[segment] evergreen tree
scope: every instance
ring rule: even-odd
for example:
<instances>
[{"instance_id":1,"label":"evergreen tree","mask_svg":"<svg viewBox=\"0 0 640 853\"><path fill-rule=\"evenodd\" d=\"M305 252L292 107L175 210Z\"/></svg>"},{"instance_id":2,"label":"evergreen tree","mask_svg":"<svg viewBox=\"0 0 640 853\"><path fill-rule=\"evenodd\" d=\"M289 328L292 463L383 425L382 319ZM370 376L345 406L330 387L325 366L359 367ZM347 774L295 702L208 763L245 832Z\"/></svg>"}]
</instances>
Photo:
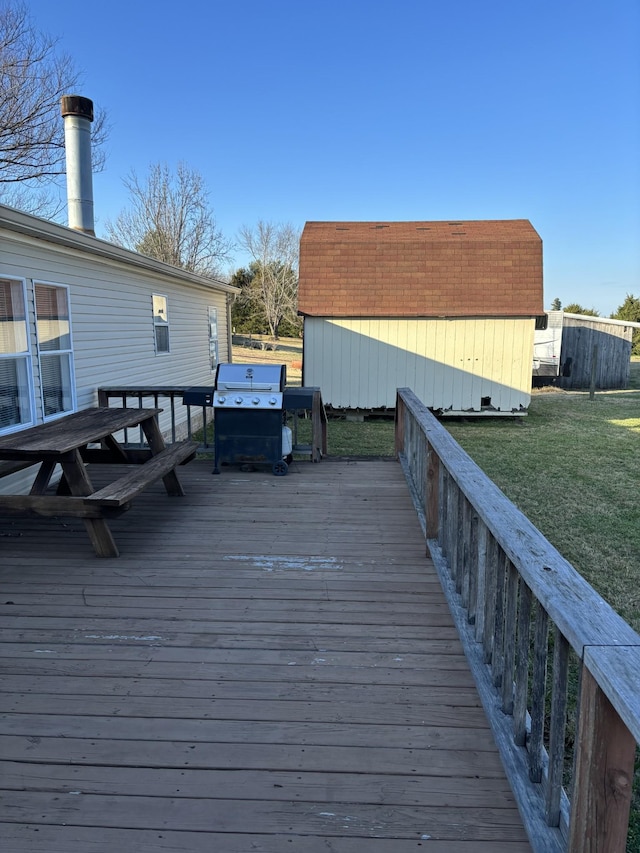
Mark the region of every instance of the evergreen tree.
<instances>
[{"instance_id":1,"label":"evergreen tree","mask_svg":"<svg viewBox=\"0 0 640 853\"><path fill-rule=\"evenodd\" d=\"M640 299L631 294L627 294L625 301L611 317L612 319L625 320L636 322L640 322ZM632 340L632 355L640 355L640 329L634 329Z\"/></svg>"},{"instance_id":2,"label":"evergreen tree","mask_svg":"<svg viewBox=\"0 0 640 853\"><path fill-rule=\"evenodd\" d=\"M571 303L568 305L564 306L564 311L568 313L577 314L588 316L599 317L600 315L598 311L592 308L591 309L585 308L578 303Z\"/></svg>"}]
</instances>

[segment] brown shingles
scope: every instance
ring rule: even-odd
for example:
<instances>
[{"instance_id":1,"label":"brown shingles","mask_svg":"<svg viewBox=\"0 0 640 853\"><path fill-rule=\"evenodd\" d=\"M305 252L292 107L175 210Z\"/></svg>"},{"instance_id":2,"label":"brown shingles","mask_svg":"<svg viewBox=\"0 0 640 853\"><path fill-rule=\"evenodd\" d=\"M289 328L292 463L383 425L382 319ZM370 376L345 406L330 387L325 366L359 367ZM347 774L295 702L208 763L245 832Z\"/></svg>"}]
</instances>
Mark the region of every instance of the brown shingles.
<instances>
[{"instance_id":1,"label":"brown shingles","mask_svg":"<svg viewBox=\"0 0 640 853\"><path fill-rule=\"evenodd\" d=\"M464 221L451 220L447 222L307 222L301 239L299 309L304 314L319 316L493 316L533 316L543 311L542 241L528 220Z\"/></svg>"}]
</instances>

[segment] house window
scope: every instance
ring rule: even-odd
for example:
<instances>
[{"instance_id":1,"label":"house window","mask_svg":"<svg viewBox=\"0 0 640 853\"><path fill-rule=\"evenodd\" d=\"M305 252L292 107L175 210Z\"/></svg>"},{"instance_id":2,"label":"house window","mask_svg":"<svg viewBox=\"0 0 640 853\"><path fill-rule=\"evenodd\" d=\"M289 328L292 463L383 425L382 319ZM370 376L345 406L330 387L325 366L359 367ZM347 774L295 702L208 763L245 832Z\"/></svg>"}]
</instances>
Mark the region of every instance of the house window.
<instances>
[{"instance_id":1,"label":"house window","mask_svg":"<svg viewBox=\"0 0 640 853\"><path fill-rule=\"evenodd\" d=\"M170 349L169 328L167 302L167 296L153 294L152 299L152 305L154 326L155 344L156 354L170 353Z\"/></svg>"},{"instance_id":2,"label":"house window","mask_svg":"<svg viewBox=\"0 0 640 853\"><path fill-rule=\"evenodd\" d=\"M23 280L1 279L0 280L0 432L9 431L13 428L31 423L33 419L31 380L29 365L29 348L25 307L25 286Z\"/></svg>"},{"instance_id":3,"label":"house window","mask_svg":"<svg viewBox=\"0 0 640 853\"><path fill-rule=\"evenodd\" d=\"M73 358L68 289L63 286L35 283L36 323L40 372L40 380L44 419L74 410Z\"/></svg>"},{"instance_id":4,"label":"house window","mask_svg":"<svg viewBox=\"0 0 640 853\"><path fill-rule=\"evenodd\" d=\"M215 371L218 361L218 325L217 308L215 307L209 306L208 310L209 324L209 346L211 370Z\"/></svg>"}]
</instances>

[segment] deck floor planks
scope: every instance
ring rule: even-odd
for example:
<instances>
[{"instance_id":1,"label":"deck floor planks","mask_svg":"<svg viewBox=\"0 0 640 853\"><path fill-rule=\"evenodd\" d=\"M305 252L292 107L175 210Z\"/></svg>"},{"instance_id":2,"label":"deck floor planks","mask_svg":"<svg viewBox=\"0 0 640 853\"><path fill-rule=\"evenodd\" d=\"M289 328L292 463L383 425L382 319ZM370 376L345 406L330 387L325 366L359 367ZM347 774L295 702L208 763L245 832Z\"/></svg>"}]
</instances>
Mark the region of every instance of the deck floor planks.
<instances>
[{"instance_id":1,"label":"deck floor planks","mask_svg":"<svg viewBox=\"0 0 640 853\"><path fill-rule=\"evenodd\" d=\"M227 469L214 478L209 462L194 462L180 471L188 496L169 500L160 485L147 490L126 514L110 523L122 557L103 561L94 556L82 524L72 519L0 518L3 668L0 735L3 836L13 852L220 851L387 853L409 850L520 853L530 849L432 565L399 466L389 461L347 462L325 458L321 464L297 463L286 478Z\"/></svg>"}]
</instances>

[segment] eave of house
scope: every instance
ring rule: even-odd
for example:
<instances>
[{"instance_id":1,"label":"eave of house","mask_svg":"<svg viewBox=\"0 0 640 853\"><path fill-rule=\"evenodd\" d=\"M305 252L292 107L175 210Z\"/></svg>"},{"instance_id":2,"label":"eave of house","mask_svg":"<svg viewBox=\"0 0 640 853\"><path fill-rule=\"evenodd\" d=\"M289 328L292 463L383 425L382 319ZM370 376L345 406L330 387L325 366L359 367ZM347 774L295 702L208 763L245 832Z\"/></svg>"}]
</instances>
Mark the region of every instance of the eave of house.
<instances>
[{"instance_id":1,"label":"eave of house","mask_svg":"<svg viewBox=\"0 0 640 853\"><path fill-rule=\"evenodd\" d=\"M196 285L232 294L240 293L239 288L216 279L208 278L156 260L98 238L0 204L0 230L14 233L29 238L76 250L90 256L102 258L185 284Z\"/></svg>"}]
</instances>

